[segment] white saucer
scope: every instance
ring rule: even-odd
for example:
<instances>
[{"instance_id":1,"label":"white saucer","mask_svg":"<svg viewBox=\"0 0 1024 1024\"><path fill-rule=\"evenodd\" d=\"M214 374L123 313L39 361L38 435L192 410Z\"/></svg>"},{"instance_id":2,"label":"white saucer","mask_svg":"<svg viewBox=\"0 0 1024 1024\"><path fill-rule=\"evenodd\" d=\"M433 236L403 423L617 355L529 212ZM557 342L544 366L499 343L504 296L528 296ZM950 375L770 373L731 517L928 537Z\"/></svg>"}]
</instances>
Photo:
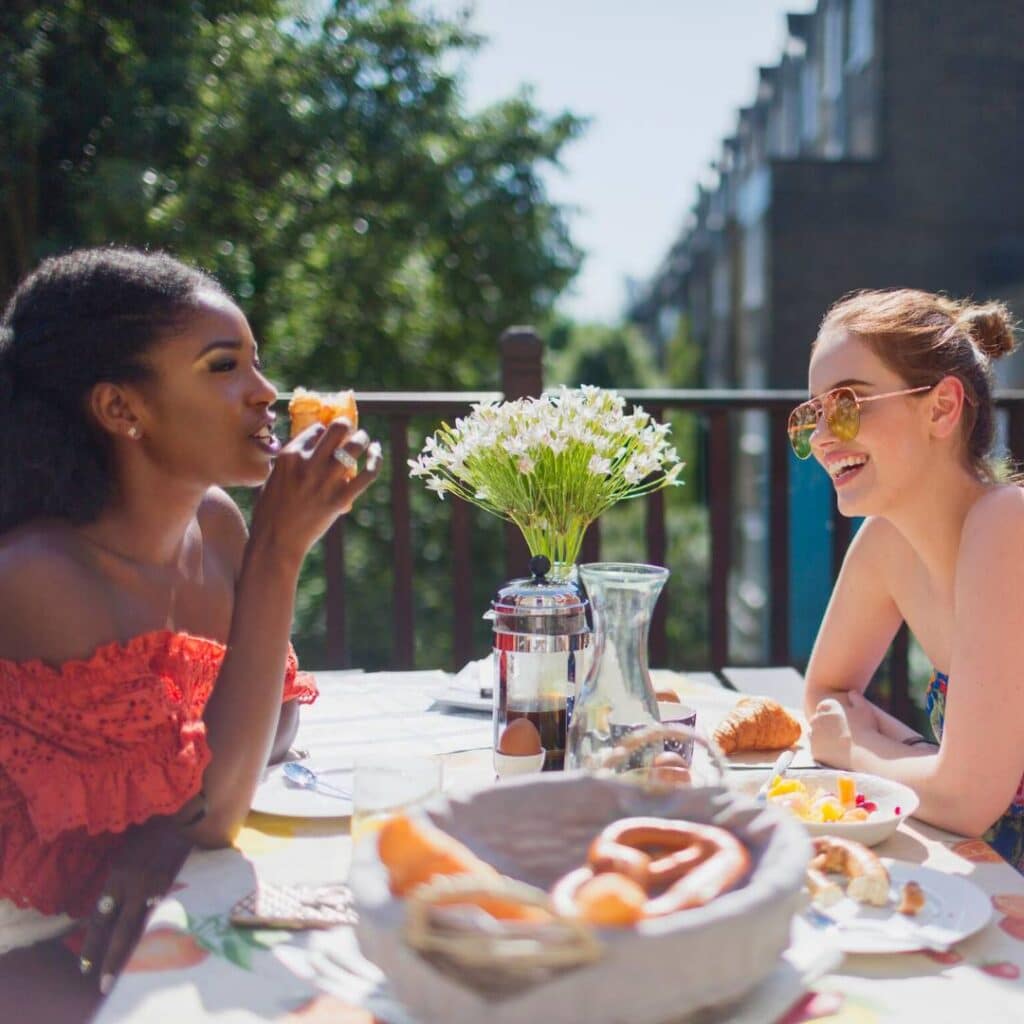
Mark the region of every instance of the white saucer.
<instances>
[{"instance_id":1,"label":"white saucer","mask_svg":"<svg viewBox=\"0 0 1024 1024\"><path fill-rule=\"evenodd\" d=\"M351 797L345 798L317 790L298 787L284 777L282 763L268 767L254 794L251 806L252 811L281 816L305 818L330 818L350 816L353 808ZM351 761L340 762L311 761L302 763L314 770L325 783L351 794L353 782L353 769Z\"/></svg>"}]
</instances>

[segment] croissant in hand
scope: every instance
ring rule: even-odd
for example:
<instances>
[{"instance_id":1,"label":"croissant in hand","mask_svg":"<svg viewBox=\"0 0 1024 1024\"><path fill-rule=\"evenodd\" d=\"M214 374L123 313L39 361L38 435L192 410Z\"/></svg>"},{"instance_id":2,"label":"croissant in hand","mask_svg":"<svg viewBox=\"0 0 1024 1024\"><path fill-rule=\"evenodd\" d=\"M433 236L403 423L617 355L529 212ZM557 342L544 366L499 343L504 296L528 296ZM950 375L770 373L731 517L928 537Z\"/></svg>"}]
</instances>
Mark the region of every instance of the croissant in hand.
<instances>
[{"instance_id":1,"label":"croissant in hand","mask_svg":"<svg viewBox=\"0 0 1024 1024\"><path fill-rule=\"evenodd\" d=\"M777 702L766 697L743 697L715 729L714 738L724 754L728 754L739 751L780 750L791 746L800 739L801 727L798 721Z\"/></svg>"}]
</instances>

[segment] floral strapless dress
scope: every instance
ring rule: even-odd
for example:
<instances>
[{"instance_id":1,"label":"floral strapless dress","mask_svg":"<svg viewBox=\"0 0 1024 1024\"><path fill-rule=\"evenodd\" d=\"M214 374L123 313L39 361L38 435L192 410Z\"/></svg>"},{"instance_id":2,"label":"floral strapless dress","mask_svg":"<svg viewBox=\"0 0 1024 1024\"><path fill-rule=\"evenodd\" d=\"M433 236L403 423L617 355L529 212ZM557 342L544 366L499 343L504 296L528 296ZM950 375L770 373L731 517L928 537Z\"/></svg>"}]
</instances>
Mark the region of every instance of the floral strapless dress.
<instances>
[{"instance_id":1,"label":"floral strapless dress","mask_svg":"<svg viewBox=\"0 0 1024 1024\"><path fill-rule=\"evenodd\" d=\"M1022 779L1010 807L988 830L982 838L1020 872L1024 874L1024 777ZM945 711L945 703L949 677L938 671L934 671L926 692L927 709L932 729L937 740L941 742Z\"/></svg>"}]
</instances>

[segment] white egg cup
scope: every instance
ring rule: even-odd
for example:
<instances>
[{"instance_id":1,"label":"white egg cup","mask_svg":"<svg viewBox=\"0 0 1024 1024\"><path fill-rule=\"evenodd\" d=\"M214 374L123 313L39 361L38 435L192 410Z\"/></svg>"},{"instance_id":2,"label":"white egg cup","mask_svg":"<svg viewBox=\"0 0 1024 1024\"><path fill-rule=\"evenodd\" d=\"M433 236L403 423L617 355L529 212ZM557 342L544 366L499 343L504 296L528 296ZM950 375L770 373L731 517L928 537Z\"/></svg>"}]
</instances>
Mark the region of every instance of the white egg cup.
<instances>
[{"instance_id":1,"label":"white egg cup","mask_svg":"<svg viewBox=\"0 0 1024 1024\"><path fill-rule=\"evenodd\" d=\"M508 755L495 750L493 756L495 772L499 778L504 778L541 771L545 761L546 753L543 749L539 753L527 755Z\"/></svg>"}]
</instances>

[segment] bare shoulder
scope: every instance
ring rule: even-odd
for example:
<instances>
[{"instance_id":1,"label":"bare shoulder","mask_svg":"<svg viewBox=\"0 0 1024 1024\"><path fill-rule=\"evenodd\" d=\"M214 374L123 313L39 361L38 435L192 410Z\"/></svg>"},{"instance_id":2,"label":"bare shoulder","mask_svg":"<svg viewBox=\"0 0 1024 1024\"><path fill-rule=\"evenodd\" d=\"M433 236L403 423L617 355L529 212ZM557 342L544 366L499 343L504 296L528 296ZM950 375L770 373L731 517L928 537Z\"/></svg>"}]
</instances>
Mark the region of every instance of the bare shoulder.
<instances>
[{"instance_id":1,"label":"bare shoulder","mask_svg":"<svg viewBox=\"0 0 1024 1024\"><path fill-rule=\"evenodd\" d=\"M1014 485L1003 485L991 489L974 503L966 516L961 537L960 560L1009 560L1016 568L1024 557L1024 490Z\"/></svg>"},{"instance_id":2,"label":"bare shoulder","mask_svg":"<svg viewBox=\"0 0 1024 1024\"><path fill-rule=\"evenodd\" d=\"M110 638L112 623L102 585L76 554L74 546L67 542L65 531L44 525L28 525L0 537L0 657L15 660L38 658L54 663L85 655Z\"/></svg>"},{"instance_id":3,"label":"bare shoulder","mask_svg":"<svg viewBox=\"0 0 1024 1024\"><path fill-rule=\"evenodd\" d=\"M222 488L210 488L201 503L198 512L198 519L206 547L214 551L217 557L230 567L235 576L240 571L248 536L248 529L244 516L233 499Z\"/></svg>"},{"instance_id":4,"label":"bare shoulder","mask_svg":"<svg viewBox=\"0 0 1024 1024\"><path fill-rule=\"evenodd\" d=\"M887 572L893 568L905 565L914 555L913 550L903 535L886 519L879 517L868 517L858 530L852 541L845 561L853 566L876 572Z\"/></svg>"}]
</instances>

